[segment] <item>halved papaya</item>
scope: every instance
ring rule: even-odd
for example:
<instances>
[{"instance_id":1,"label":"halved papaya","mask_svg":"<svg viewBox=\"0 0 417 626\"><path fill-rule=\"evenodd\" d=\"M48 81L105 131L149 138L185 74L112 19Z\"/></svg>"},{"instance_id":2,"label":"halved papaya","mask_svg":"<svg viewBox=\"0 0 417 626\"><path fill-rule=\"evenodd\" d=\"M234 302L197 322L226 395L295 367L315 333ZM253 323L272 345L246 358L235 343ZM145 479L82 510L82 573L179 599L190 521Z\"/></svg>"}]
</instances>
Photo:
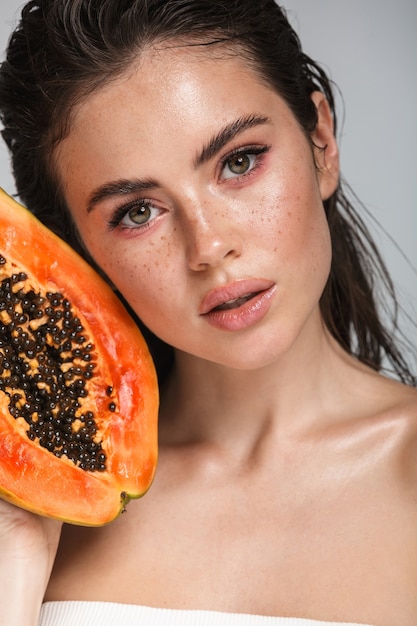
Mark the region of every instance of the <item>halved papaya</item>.
<instances>
[{"instance_id":1,"label":"halved papaya","mask_svg":"<svg viewBox=\"0 0 417 626\"><path fill-rule=\"evenodd\" d=\"M158 390L155 368L146 343L136 324L111 288L84 260L21 205L0 189L0 497L39 514L82 525L103 525L117 517L131 498L138 498L148 490L154 475L157 458L157 428Z\"/></svg>"}]
</instances>

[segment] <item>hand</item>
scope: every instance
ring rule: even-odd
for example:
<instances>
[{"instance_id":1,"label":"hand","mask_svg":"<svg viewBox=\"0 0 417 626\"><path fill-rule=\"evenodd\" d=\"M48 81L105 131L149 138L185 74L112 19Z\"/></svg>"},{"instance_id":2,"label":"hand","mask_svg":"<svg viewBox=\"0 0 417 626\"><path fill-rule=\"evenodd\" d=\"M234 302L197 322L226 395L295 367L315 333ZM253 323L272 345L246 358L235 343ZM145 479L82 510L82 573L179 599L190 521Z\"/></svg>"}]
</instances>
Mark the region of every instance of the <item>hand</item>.
<instances>
[{"instance_id":1,"label":"hand","mask_svg":"<svg viewBox=\"0 0 417 626\"><path fill-rule=\"evenodd\" d=\"M62 527L62 523L57 521L38 516L0 499L0 626L31 626L37 624L39 611L50 575L55 557Z\"/></svg>"}]
</instances>

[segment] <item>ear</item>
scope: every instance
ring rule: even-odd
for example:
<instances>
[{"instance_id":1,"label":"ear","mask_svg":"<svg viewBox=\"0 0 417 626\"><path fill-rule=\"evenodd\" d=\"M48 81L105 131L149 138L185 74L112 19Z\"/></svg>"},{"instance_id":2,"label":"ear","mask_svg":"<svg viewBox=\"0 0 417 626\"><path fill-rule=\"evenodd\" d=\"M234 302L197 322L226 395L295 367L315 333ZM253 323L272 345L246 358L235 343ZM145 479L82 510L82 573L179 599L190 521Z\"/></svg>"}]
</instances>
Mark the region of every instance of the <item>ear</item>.
<instances>
[{"instance_id":1,"label":"ear","mask_svg":"<svg viewBox=\"0 0 417 626\"><path fill-rule=\"evenodd\" d=\"M312 100L316 107L318 116L318 120L317 125L311 136L314 148L314 153L321 196L323 201L329 198L337 188L339 180L339 152L336 139L334 133L334 125L333 116L328 102L324 95L318 91L314 91L311 96Z\"/></svg>"}]
</instances>

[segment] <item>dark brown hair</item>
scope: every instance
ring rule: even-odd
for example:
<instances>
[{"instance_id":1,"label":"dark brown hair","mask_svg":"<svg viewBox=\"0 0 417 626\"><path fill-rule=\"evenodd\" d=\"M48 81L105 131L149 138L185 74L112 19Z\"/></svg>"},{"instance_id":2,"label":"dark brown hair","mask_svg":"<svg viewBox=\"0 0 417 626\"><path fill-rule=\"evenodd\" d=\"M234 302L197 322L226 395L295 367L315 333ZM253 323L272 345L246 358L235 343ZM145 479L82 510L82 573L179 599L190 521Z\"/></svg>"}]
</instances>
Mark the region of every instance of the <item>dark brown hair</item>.
<instances>
[{"instance_id":1,"label":"dark brown hair","mask_svg":"<svg viewBox=\"0 0 417 626\"><path fill-rule=\"evenodd\" d=\"M75 230L52 165L53 149L70 129L73 106L127 68L145 47L156 43L174 41L187 45L212 46L222 44L227 51L241 54L262 79L283 97L307 135L313 131L317 122L317 113L310 96L314 90L322 90L329 102L336 122L332 85L322 68L305 54L283 10L271 0L122 0L30 0L23 9L20 23L10 38L6 59L0 69L0 113L4 128L3 136L10 150L17 191L23 203L47 225L86 256ZM329 330L344 349L376 370L386 369L405 382L415 386L416 381L394 337L397 303L392 282L363 220L347 196L344 186L340 183L338 189L324 204L332 237L333 257L330 276L321 299L322 316ZM386 326L377 302L385 302L391 301L391 326ZM152 350L152 336L147 335ZM386 290L382 297L377 289Z\"/></svg>"}]
</instances>

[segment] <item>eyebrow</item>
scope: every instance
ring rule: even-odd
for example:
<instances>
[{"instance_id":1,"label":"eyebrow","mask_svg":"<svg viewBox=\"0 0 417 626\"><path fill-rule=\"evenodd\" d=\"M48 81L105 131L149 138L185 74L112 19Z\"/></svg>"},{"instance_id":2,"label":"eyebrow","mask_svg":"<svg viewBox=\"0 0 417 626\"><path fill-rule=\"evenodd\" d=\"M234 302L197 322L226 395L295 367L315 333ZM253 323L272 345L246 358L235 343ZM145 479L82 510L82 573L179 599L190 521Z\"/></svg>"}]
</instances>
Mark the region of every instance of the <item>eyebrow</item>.
<instances>
[{"instance_id":1,"label":"eyebrow","mask_svg":"<svg viewBox=\"0 0 417 626\"><path fill-rule=\"evenodd\" d=\"M272 123L270 118L256 114L252 114L238 118L225 126L211 138L194 159L193 164L196 169L211 159L233 139L239 134L253 127ZM157 188L161 185L153 179L120 179L105 183L92 191L88 198L86 207L87 213L92 212L97 204L110 197L127 195L148 190Z\"/></svg>"},{"instance_id":2,"label":"eyebrow","mask_svg":"<svg viewBox=\"0 0 417 626\"><path fill-rule=\"evenodd\" d=\"M106 199L113 196L121 196L130 194L155 188L159 186L157 182L152 179L140 180L142 179L121 179L101 185L97 188L89 195L87 203L87 213L90 213L94 209L97 204Z\"/></svg>"},{"instance_id":3,"label":"eyebrow","mask_svg":"<svg viewBox=\"0 0 417 626\"><path fill-rule=\"evenodd\" d=\"M214 156L239 134L246 130L254 127L271 123L270 118L260 115L252 114L247 116L241 117L228 124L210 139L209 141L197 155L194 160L195 169L208 161Z\"/></svg>"}]
</instances>

